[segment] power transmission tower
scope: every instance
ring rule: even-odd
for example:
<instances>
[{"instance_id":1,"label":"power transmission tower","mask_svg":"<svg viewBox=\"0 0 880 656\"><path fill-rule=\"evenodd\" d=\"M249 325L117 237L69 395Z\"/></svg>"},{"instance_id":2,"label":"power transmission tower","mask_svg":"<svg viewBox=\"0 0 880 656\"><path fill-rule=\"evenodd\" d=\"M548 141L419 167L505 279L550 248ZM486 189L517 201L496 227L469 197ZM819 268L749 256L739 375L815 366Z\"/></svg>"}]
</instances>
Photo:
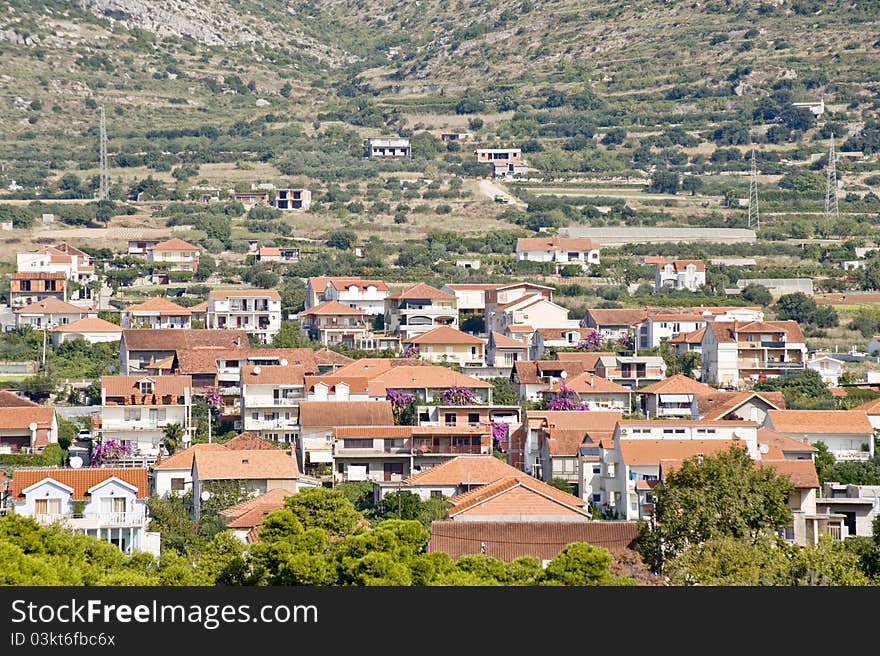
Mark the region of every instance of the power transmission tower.
<instances>
[{"instance_id":1,"label":"power transmission tower","mask_svg":"<svg viewBox=\"0 0 880 656\"><path fill-rule=\"evenodd\" d=\"M748 228L757 230L759 227L759 213L757 187L757 176L756 157L754 148L752 148L751 161L751 166L749 190L748 213Z\"/></svg>"},{"instance_id":2,"label":"power transmission tower","mask_svg":"<svg viewBox=\"0 0 880 656\"><path fill-rule=\"evenodd\" d=\"M836 158L834 144L834 135L832 134L830 140L830 144L827 167L827 176L825 202L825 219L839 220L839 213L837 191L838 184L836 170Z\"/></svg>"},{"instance_id":3,"label":"power transmission tower","mask_svg":"<svg viewBox=\"0 0 880 656\"><path fill-rule=\"evenodd\" d=\"M109 185L107 155L107 140L105 111L103 105L100 108L100 160L99 183L99 201L107 200L109 196Z\"/></svg>"}]
</instances>

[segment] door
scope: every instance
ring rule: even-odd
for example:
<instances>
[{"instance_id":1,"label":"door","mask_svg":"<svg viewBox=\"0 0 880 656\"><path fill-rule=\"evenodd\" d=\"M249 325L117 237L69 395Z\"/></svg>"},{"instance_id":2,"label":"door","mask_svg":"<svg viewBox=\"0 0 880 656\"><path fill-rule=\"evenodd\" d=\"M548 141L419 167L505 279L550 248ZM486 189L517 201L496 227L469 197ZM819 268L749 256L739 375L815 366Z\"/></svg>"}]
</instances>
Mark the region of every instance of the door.
<instances>
[{"instance_id":1,"label":"door","mask_svg":"<svg viewBox=\"0 0 880 656\"><path fill-rule=\"evenodd\" d=\"M844 523L847 528L848 534L850 536L856 536L856 516L855 512L850 511L848 512L843 512L844 516L845 516Z\"/></svg>"},{"instance_id":2,"label":"door","mask_svg":"<svg viewBox=\"0 0 880 656\"><path fill-rule=\"evenodd\" d=\"M149 411L149 425L154 428L158 426L158 409L152 407Z\"/></svg>"},{"instance_id":3,"label":"door","mask_svg":"<svg viewBox=\"0 0 880 656\"><path fill-rule=\"evenodd\" d=\"M403 474L403 462L387 462L383 464L384 481L389 481L402 480Z\"/></svg>"}]
</instances>

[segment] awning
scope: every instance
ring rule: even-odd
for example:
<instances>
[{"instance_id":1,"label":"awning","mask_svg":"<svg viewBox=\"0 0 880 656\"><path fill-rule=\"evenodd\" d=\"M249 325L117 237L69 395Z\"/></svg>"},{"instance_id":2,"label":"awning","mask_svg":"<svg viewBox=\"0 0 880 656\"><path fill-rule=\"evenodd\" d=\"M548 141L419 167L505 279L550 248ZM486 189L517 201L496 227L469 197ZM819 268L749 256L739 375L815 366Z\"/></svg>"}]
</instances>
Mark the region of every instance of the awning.
<instances>
[{"instance_id":1,"label":"awning","mask_svg":"<svg viewBox=\"0 0 880 656\"><path fill-rule=\"evenodd\" d=\"M333 461L332 452L328 451L309 451L308 455L310 463L332 463Z\"/></svg>"},{"instance_id":2,"label":"awning","mask_svg":"<svg viewBox=\"0 0 880 656\"><path fill-rule=\"evenodd\" d=\"M660 403L690 403L692 399L691 395L683 394L660 394Z\"/></svg>"}]
</instances>

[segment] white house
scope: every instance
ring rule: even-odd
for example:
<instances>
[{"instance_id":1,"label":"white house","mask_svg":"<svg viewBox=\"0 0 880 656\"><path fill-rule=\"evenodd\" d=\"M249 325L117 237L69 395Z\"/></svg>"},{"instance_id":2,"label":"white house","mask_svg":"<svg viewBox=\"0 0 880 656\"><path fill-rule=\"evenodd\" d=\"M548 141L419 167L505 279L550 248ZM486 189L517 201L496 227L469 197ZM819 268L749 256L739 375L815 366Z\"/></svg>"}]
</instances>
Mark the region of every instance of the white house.
<instances>
[{"instance_id":1,"label":"white house","mask_svg":"<svg viewBox=\"0 0 880 656\"><path fill-rule=\"evenodd\" d=\"M88 343L117 342L121 340L122 328L117 324L96 317L94 318L84 318L71 323L57 326L51 330L51 339L54 346L73 341L81 340Z\"/></svg>"},{"instance_id":2,"label":"white house","mask_svg":"<svg viewBox=\"0 0 880 656\"><path fill-rule=\"evenodd\" d=\"M58 441L58 423L54 406L42 406L25 399L12 399L11 404L0 407L0 454L29 453L37 453L42 451L47 445Z\"/></svg>"},{"instance_id":3,"label":"white house","mask_svg":"<svg viewBox=\"0 0 880 656\"><path fill-rule=\"evenodd\" d=\"M263 343L271 343L272 337L279 332L281 325L281 298L276 290L213 290L209 292L206 319L206 329L234 329L243 330L249 334L254 335Z\"/></svg>"},{"instance_id":4,"label":"white house","mask_svg":"<svg viewBox=\"0 0 880 656\"><path fill-rule=\"evenodd\" d=\"M193 428L191 419L192 381L190 376L173 375L143 376L101 376L101 417L100 434L102 440L114 440L131 446L137 454L157 458L160 454L166 426L177 423L183 430L184 444L189 441Z\"/></svg>"},{"instance_id":5,"label":"white house","mask_svg":"<svg viewBox=\"0 0 880 656\"><path fill-rule=\"evenodd\" d=\"M492 314L487 317L487 330L504 333L508 326L517 325L528 325L536 329L541 328L558 328L569 327L576 331L579 327L577 320L569 320L569 310L551 301L539 294L530 294L518 298L507 303L494 306Z\"/></svg>"},{"instance_id":6,"label":"white house","mask_svg":"<svg viewBox=\"0 0 880 656\"><path fill-rule=\"evenodd\" d=\"M455 295L440 290L424 283L415 283L397 292L387 295L385 299L385 328L389 331L395 331L404 339L416 336L438 326L447 326L458 328L458 319L457 300Z\"/></svg>"},{"instance_id":7,"label":"white house","mask_svg":"<svg viewBox=\"0 0 880 656\"><path fill-rule=\"evenodd\" d=\"M811 444L824 443L837 460L870 460L874 455L874 429L866 411L862 409L845 410L768 410L765 425L773 430L798 440L807 439Z\"/></svg>"},{"instance_id":8,"label":"white house","mask_svg":"<svg viewBox=\"0 0 880 656\"><path fill-rule=\"evenodd\" d=\"M197 272L200 255L200 251L197 247L178 238L168 240L154 244L146 248L146 260L156 269L161 269L165 271L189 271L193 273Z\"/></svg>"},{"instance_id":9,"label":"white house","mask_svg":"<svg viewBox=\"0 0 880 656\"><path fill-rule=\"evenodd\" d=\"M570 238L553 237L549 238L518 238L516 246L516 259L520 261L553 262L556 274L565 265L578 265L585 271L592 265L599 265L600 244L589 238Z\"/></svg>"},{"instance_id":10,"label":"white house","mask_svg":"<svg viewBox=\"0 0 880 656\"><path fill-rule=\"evenodd\" d=\"M53 297L49 297L37 302L14 310L16 328L30 326L36 329L51 329L57 326L66 325L87 317L98 317L94 309L76 306Z\"/></svg>"},{"instance_id":11,"label":"white house","mask_svg":"<svg viewBox=\"0 0 880 656\"><path fill-rule=\"evenodd\" d=\"M158 460L150 469L152 476L152 493L162 497L173 495L182 495L191 490L192 478L192 464L195 453L201 450L226 450L225 445L214 442L195 444L172 455Z\"/></svg>"},{"instance_id":12,"label":"white house","mask_svg":"<svg viewBox=\"0 0 880 656\"><path fill-rule=\"evenodd\" d=\"M116 545L126 554L143 551L158 557L160 553L160 533L147 530L149 520L146 503L148 497L147 468L96 468L15 468L11 488L12 510L15 514L36 519L39 523L57 523L64 527Z\"/></svg>"},{"instance_id":13,"label":"white house","mask_svg":"<svg viewBox=\"0 0 880 656\"><path fill-rule=\"evenodd\" d=\"M706 285L706 278L705 263L701 260L674 260L672 261L664 261L656 263L655 280L655 289L659 290L663 289L684 290L695 292Z\"/></svg>"},{"instance_id":14,"label":"white house","mask_svg":"<svg viewBox=\"0 0 880 656\"><path fill-rule=\"evenodd\" d=\"M364 280L357 278L344 279L340 278L329 278L325 291L325 300L338 302L363 311L365 315L372 316L383 314L385 309L385 299L388 294L388 286L381 280Z\"/></svg>"},{"instance_id":15,"label":"white house","mask_svg":"<svg viewBox=\"0 0 880 656\"><path fill-rule=\"evenodd\" d=\"M191 311L162 297L154 297L142 303L130 305L123 309L120 316L121 326L125 328L146 328L155 329L178 328L191 328Z\"/></svg>"},{"instance_id":16,"label":"white house","mask_svg":"<svg viewBox=\"0 0 880 656\"><path fill-rule=\"evenodd\" d=\"M94 263L90 256L82 251L66 243L62 243L56 247L50 246L33 253L18 253L16 257L17 273L60 273L74 285L71 285L70 299L80 301L91 301L94 297L94 290L88 285L97 280Z\"/></svg>"},{"instance_id":17,"label":"white house","mask_svg":"<svg viewBox=\"0 0 880 656\"><path fill-rule=\"evenodd\" d=\"M242 429L267 439L294 444L299 432L299 403L306 399L305 382L304 377L308 367L292 365L250 365L241 367L241 407Z\"/></svg>"},{"instance_id":18,"label":"white house","mask_svg":"<svg viewBox=\"0 0 880 656\"><path fill-rule=\"evenodd\" d=\"M839 382L839 378L843 371L843 362L827 354L817 354L806 361L806 368L818 371L822 377L823 382L837 388Z\"/></svg>"}]
</instances>

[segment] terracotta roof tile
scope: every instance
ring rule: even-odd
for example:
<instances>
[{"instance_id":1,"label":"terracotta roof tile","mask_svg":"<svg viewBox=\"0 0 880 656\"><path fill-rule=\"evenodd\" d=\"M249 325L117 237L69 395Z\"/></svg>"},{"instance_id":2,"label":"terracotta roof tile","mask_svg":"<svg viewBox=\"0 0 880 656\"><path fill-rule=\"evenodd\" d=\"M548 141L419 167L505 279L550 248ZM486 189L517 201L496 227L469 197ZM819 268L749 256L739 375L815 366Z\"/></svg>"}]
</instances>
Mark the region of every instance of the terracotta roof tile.
<instances>
[{"instance_id":1,"label":"terracotta roof tile","mask_svg":"<svg viewBox=\"0 0 880 656\"><path fill-rule=\"evenodd\" d=\"M197 247L179 238L174 238L160 242L148 248L148 250L157 251L193 251L197 252L200 250Z\"/></svg>"},{"instance_id":2,"label":"terracotta roof tile","mask_svg":"<svg viewBox=\"0 0 880 656\"><path fill-rule=\"evenodd\" d=\"M562 238L558 237L540 238L517 238L516 251L570 250L596 250L600 248L600 244L592 239L588 238Z\"/></svg>"},{"instance_id":3,"label":"terracotta roof tile","mask_svg":"<svg viewBox=\"0 0 880 656\"><path fill-rule=\"evenodd\" d=\"M89 332L118 333L121 338L122 328L120 325L95 317L86 317L70 323L57 326L51 332L63 333L78 332Z\"/></svg>"},{"instance_id":4,"label":"terracotta roof tile","mask_svg":"<svg viewBox=\"0 0 880 656\"><path fill-rule=\"evenodd\" d=\"M197 443L186 449L172 455L161 459L151 467L156 470L191 470L194 454L200 451L216 451L227 450L223 444L213 443Z\"/></svg>"},{"instance_id":5,"label":"terracotta roof tile","mask_svg":"<svg viewBox=\"0 0 880 656\"><path fill-rule=\"evenodd\" d=\"M314 393L316 384L323 383L327 385L329 394L337 392L337 386L343 383L347 385L350 393L361 394L367 394L369 387L369 380L367 377L349 376L341 376L333 374L326 374L322 375L306 376L304 378L305 389L309 393Z\"/></svg>"},{"instance_id":6,"label":"terracotta roof tile","mask_svg":"<svg viewBox=\"0 0 880 656\"><path fill-rule=\"evenodd\" d=\"M406 366L404 367L421 366L435 366L430 363L422 360L416 360L404 358L362 358L350 362L341 367L334 372L336 376L353 376L373 378L395 367Z\"/></svg>"},{"instance_id":7,"label":"terracotta roof tile","mask_svg":"<svg viewBox=\"0 0 880 656\"><path fill-rule=\"evenodd\" d=\"M761 399L773 409L785 409L784 397L781 392L722 391L717 389L713 395L698 398L698 411L704 420L720 420L750 400L756 398Z\"/></svg>"},{"instance_id":8,"label":"terracotta roof tile","mask_svg":"<svg viewBox=\"0 0 880 656\"><path fill-rule=\"evenodd\" d=\"M11 280L66 280L66 275L62 272L13 272L11 275Z\"/></svg>"},{"instance_id":9,"label":"terracotta roof tile","mask_svg":"<svg viewBox=\"0 0 880 656\"><path fill-rule=\"evenodd\" d=\"M791 452L813 452L817 451L816 447L808 442L803 442L784 434L778 432L766 427L760 427L757 431L757 440L759 444L766 444L769 446L778 448L782 453Z\"/></svg>"},{"instance_id":10,"label":"terracotta roof tile","mask_svg":"<svg viewBox=\"0 0 880 656\"><path fill-rule=\"evenodd\" d=\"M10 406L0 407L0 429L27 429L31 423L37 423L39 429L49 428L55 415L55 408L51 406L39 406L41 405L29 406L20 405L18 406Z\"/></svg>"},{"instance_id":11,"label":"terracotta roof tile","mask_svg":"<svg viewBox=\"0 0 880 656\"><path fill-rule=\"evenodd\" d=\"M364 289L372 285L376 287L377 291L388 291L387 285L384 281L378 280L367 280L357 277L332 277L316 276L308 279L311 288L316 291L324 291L328 284L332 284L338 290L349 287L353 284L359 287L359 289Z\"/></svg>"},{"instance_id":12,"label":"terracotta roof tile","mask_svg":"<svg viewBox=\"0 0 880 656\"><path fill-rule=\"evenodd\" d=\"M701 344L707 327L704 326L694 331L680 333L667 340L670 344L682 343L693 344Z\"/></svg>"},{"instance_id":13,"label":"terracotta roof tile","mask_svg":"<svg viewBox=\"0 0 880 656\"><path fill-rule=\"evenodd\" d=\"M247 332L243 330L224 329L123 329L123 337L128 351L151 350L161 350L176 351L181 349L203 347L230 349L248 347L249 343Z\"/></svg>"},{"instance_id":14,"label":"terracotta roof tile","mask_svg":"<svg viewBox=\"0 0 880 656\"><path fill-rule=\"evenodd\" d=\"M276 488L261 495L251 498L220 511L220 514L227 517L240 517L244 514L256 509L260 509L269 506L274 506L273 510L280 508L284 505L284 501L287 497L292 496L292 493L282 488Z\"/></svg>"},{"instance_id":15,"label":"terracotta roof tile","mask_svg":"<svg viewBox=\"0 0 880 656\"><path fill-rule=\"evenodd\" d=\"M228 450L281 450L277 446L253 433L249 432L244 432L222 444Z\"/></svg>"},{"instance_id":16,"label":"terracotta roof tile","mask_svg":"<svg viewBox=\"0 0 880 656\"><path fill-rule=\"evenodd\" d=\"M299 405L299 419L301 427L380 425L392 425L394 421L390 401L302 401Z\"/></svg>"},{"instance_id":17,"label":"terracotta roof tile","mask_svg":"<svg viewBox=\"0 0 880 656\"><path fill-rule=\"evenodd\" d=\"M40 407L38 404L25 397L16 394L7 390L0 390L0 407Z\"/></svg>"},{"instance_id":18,"label":"terracotta roof tile","mask_svg":"<svg viewBox=\"0 0 880 656\"><path fill-rule=\"evenodd\" d=\"M94 309L90 307L86 308L70 304L54 297L49 297L23 307L15 309L14 312L19 315L54 314L82 314L95 313Z\"/></svg>"},{"instance_id":19,"label":"terracotta roof tile","mask_svg":"<svg viewBox=\"0 0 880 656\"><path fill-rule=\"evenodd\" d=\"M554 510L562 515L578 514L589 520L591 513L583 508L588 504L583 500L524 473L520 475L505 477L448 499L453 508L449 512L450 519L474 509L481 505L492 504L491 514L496 517L506 515L513 519L526 517L537 514L554 514ZM497 503L501 497L507 497L502 504ZM556 504L559 508L553 509Z\"/></svg>"},{"instance_id":20,"label":"terracotta roof tile","mask_svg":"<svg viewBox=\"0 0 880 656\"><path fill-rule=\"evenodd\" d=\"M596 332L593 328L574 327L565 327L563 328L539 328L535 330L545 341L552 340L559 340L566 339L570 333L575 333L581 340Z\"/></svg>"},{"instance_id":21,"label":"terracotta roof tile","mask_svg":"<svg viewBox=\"0 0 880 656\"><path fill-rule=\"evenodd\" d=\"M241 368L240 377L241 383L251 385L255 384L290 385L305 385L304 377L307 372L307 367L291 365L284 366L278 365L248 365Z\"/></svg>"},{"instance_id":22,"label":"terracotta roof tile","mask_svg":"<svg viewBox=\"0 0 880 656\"><path fill-rule=\"evenodd\" d=\"M632 391L612 381L592 373L584 372L574 377L565 379L565 384L568 388L579 394L593 394L624 393L628 394ZM555 393L561 392L562 387L562 381L551 386L545 391Z\"/></svg>"},{"instance_id":23,"label":"terracotta roof tile","mask_svg":"<svg viewBox=\"0 0 880 656\"><path fill-rule=\"evenodd\" d=\"M122 468L86 467L80 469L64 468L18 468L14 470L10 491L11 497L19 499L24 498L22 491L46 478L50 478L73 489L71 499L80 500L89 498L88 490L111 477L115 477L137 487L136 498L146 498L148 494L148 487L147 468Z\"/></svg>"},{"instance_id":24,"label":"terracotta roof tile","mask_svg":"<svg viewBox=\"0 0 880 656\"><path fill-rule=\"evenodd\" d=\"M131 305L123 309L123 312L133 314L142 313L149 314L153 314L157 313L161 316L191 316L190 310L161 297L154 297L142 303Z\"/></svg>"},{"instance_id":25,"label":"terracotta roof tile","mask_svg":"<svg viewBox=\"0 0 880 656\"><path fill-rule=\"evenodd\" d=\"M177 397L186 395L186 390L192 388L192 377L187 375L146 375L116 376L101 376L101 383L102 390L107 398L130 397L134 395L139 402L142 396L139 383L145 379L153 380L153 392L142 395L146 397L157 397L161 405L161 397L168 395L174 397L171 404L177 404Z\"/></svg>"},{"instance_id":26,"label":"terracotta roof tile","mask_svg":"<svg viewBox=\"0 0 880 656\"><path fill-rule=\"evenodd\" d=\"M265 479L297 479L299 475L296 459L279 450L225 450L199 451L195 453L194 468L200 480L221 480L240 479L244 480Z\"/></svg>"},{"instance_id":27,"label":"terracotta roof tile","mask_svg":"<svg viewBox=\"0 0 880 656\"><path fill-rule=\"evenodd\" d=\"M632 439L622 438L617 441L617 446L620 450L623 462L628 465L638 465L659 464L661 460L684 460L701 454L710 455L725 451L734 446L745 448L743 441L731 440L706 440Z\"/></svg>"},{"instance_id":28,"label":"terracotta roof tile","mask_svg":"<svg viewBox=\"0 0 880 656\"><path fill-rule=\"evenodd\" d=\"M394 367L370 380L369 389L371 395L380 396L385 396L387 389L439 389L457 386L472 389L483 389L492 388L492 383L465 375L449 368L437 365L427 366L408 366Z\"/></svg>"},{"instance_id":29,"label":"terracotta roof tile","mask_svg":"<svg viewBox=\"0 0 880 656\"><path fill-rule=\"evenodd\" d=\"M454 300L457 298L454 294L450 294L442 291L425 283L419 282L407 287L400 291L388 295L386 298L404 300L409 299Z\"/></svg>"},{"instance_id":30,"label":"terracotta roof tile","mask_svg":"<svg viewBox=\"0 0 880 656\"><path fill-rule=\"evenodd\" d=\"M763 459L755 463L757 466L773 468L779 475L788 477L796 489L820 489L820 483L814 462L810 459L796 460L785 459L769 460Z\"/></svg>"},{"instance_id":31,"label":"terracotta roof tile","mask_svg":"<svg viewBox=\"0 0 880 656\"><path fill-rule=\"evenodd\" d=\"M376 425L367 425L365 426L338 426L333 429L334 436L338 438L356 438L360 437L367 438L371 437L376 438L382 437L395 438L408 438L412 436L415 427L411 426L391 425L378 426Z\"/></svg>"},{"instance_id":32,"label":"terracotta roof tile","mask_svg":"<svg viewBox=\"0 0 880 656\"><path fill-rule=\"evenodd\" d=\"M407 478L404 483L408 485L432 485L455 486L463 483L472 484L486 484L507 477L517 477L526 474L491 455L471 455L469 456L458 456Z\"/></svg>"},{"instance_id":33,"label":"terracotta roof tile","mask_svg":"<svg viewBox=\"0 0 880 656\"><path fill-rule=\"evenodd\" d=\"M403 343L412 344L485 344L485 340L465 332L453 328L448 326L439 326L419 335L403 340Z\"/></svg>"},{"instance_id":34,"label":"terracotta roof tile","mask_svg":"<svg viewBox=\"0 0 880 656\"><path fill-rule=\"evenodd\" d=\"M554 376L558 376L563 370L567 373L569 377L574 377L584 372L584 368L580 361L543 361L517 360L514 364L514 371L516 379L519 384L547 384L548 371L552 371Z\"/></svg>"},{"instance_id":35,"label":"terracotta roof tile","mask_svg":"<svg viewBox=\"0 0 880 656\"><path fill-rule=\"evenodd\" d=\"M495 348L528 348L528 344L511 338L501 333L492 331L492 338Z\"/></svg>"},{"instance_id":36,"label":"terracotta roof tile","mask_svg":"<svg viewBox=\"0 0 880 656\"><path fill-rule=\"evenodd\" d=\"M507 562L523 556L530 556L543 560L549 560L555 557L564 547L573 542L584 542L616 552L632 549L638 534L637 522L617 521L565 522L551 521L468 521L440 520L432 522L430 550L447 553L454 561L465 555L483 553Z\"/></svg>"},{"instance_id":37,"label":"terracotta roof tile","mask_svg":"<svg viewBox=\"0 0 880 656\"><path fill-rule=\"evenodd\" d=\"M325 365L344 365L349 364L355 361L354 359L332 350L325 347L314 352L314 356L318 364Z\"/></svg>"},{"instance_id":38,"label":"terracotta roof tile","mask_svg":"<svg viewBox=\"0 0 880 656\"><path fill-rule=\"evenodd\" d=\"M682 374L676 374L655 383L643 387L638 390L638 394L658 394L662 393L675 394L691 394L697 396L708 396L716 392L716 389Z\"/></svg>"},{"instance_id":39,"label":"terracotta roof tile","mask_svg":"<svg viewBox=\"0 0 880 656\"><path fill-rule=\"evenodd\" d=\"M313 315L317 315L352 314L367 314L363 310L340 303L336 301L324 301L324 302L301 312L300 315L308 316Z\"/></svg>"},{"instance_id":40,"label":"terracotta roof tile","mask_svg":"<svg viewBox=\"0 0 880 656\"><path fill-rule=\"evenodd\" d=\"M786 433L811 434L870 434L874 432L865 410L769 410L768 415L768 426L779 432Z\"/></svg>"},{"instance_id":41,"label":"terracotta roof tile","mask_svg":"<svg viewBox=\"0 0 880 656\"><path fill-rule=\"evenodd\" d=\"M646 309L603 309L596 308L587 310L587 314L597 326L631 326L642 322L647 319L648 313Z\"/></svg>"}]
</instances>

